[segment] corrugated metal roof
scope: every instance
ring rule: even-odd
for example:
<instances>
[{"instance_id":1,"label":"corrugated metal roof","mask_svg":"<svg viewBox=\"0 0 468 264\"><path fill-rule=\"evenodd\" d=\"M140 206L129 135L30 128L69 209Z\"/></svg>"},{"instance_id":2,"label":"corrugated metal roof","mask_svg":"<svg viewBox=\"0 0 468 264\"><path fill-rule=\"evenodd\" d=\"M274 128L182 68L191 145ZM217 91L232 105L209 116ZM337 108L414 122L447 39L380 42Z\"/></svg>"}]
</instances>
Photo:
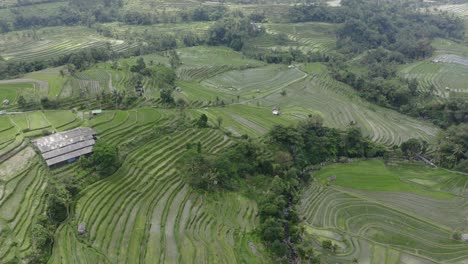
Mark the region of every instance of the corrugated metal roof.
<instances>
[{"instance_id":1,"label":"corrugated metal roof","mask_svg":"<svg viewBox=\"0 0 468 264\"><path fill-rule=\"evenodd\" d=\"M92 153L93 146L91 146L71 152L68 153L51 159L46 160L47 165L50 166L69 160L75 158L91 153Z\"/></svg>"},{"instance_id":2,"label":"corrugated metal roof","mask_svg":"<svg viewBox=\"0 0 468 264\"><path fill-rule=\"evenodd\" d=\"M69 145L65 147L44 153L42 155L45 160L50 159L76 150L84 148L89 146L93 146L95 144L95 140L93 139L89 139L91 140L86 140L75 144Z\"/></svg>"},{"instance_id":3,"label":"corrugated metal roof","mask_svg":"<svg viewBox=\"0 0 468 264\"><path fill-rule=\"evenodd\" d=\"M50 166L84 155L91 153L95 143L94 136L96 134L94 130L90 128L77 128L75 129L58 133L45 137L34 140L33 143L37 146L46 162L48 166Z\"/></svg>"},{"instance_id":4,"label":"corrugated metal roof","mask_svg":"<svg viewBox=\"0 0 468 264\"><path fill-rule=\"evenodd\" d=\"M78 128L71 130L67 131L53 134L49 136L43 137L33 141L33 143L37 146L39 150L43 153L67 146L72 144L93 138L96 133L93 129L89 128Z\"/></svg>"}]
</instances>

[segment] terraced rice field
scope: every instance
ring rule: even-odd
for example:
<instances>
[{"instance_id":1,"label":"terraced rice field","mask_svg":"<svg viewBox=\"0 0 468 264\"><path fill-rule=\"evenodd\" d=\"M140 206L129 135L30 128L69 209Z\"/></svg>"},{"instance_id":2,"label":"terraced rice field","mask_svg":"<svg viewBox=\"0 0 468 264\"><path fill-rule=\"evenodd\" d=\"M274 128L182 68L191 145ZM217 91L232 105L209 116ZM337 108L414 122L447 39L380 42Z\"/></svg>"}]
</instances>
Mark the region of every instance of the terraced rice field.
<instances>
[{"instance_id":1,"label":"terraced rice field","mask_svg":"<svg viewBox=\"0 0 468 264\"><path fill-rule=\"evenodd\" d=\"M442 55L435 58L439 63L434 63L431 61L424 61L418 62L405 66L399 73L404 77L410 79L416 79L419 83L419 90L427 92L432 92L442 98L456 97L458 93L468 93L468 88L466 84L468 80L468 60L454 55ZM434 91L429 90L431 87L435 87ZM466 67L463 63L467 63Z\"/></svg>"},{"instance_id":2,"label":"terraced rice field","mask_svg":"<svg viewBox=\"0 0 468 264\"><path fill-rule=\"evenodd\" d=\"M42 112L27 112L29 113L15 114L9 115L11 119L12 122L24 132L26 133L30 131L40 130L48 128L51 126L50 124Z\"/></svg>"},{"instance_id":3,"label":"terraced rice field","mask_svg":"<svg viewBox=\"0 0 468 264\"><path fill-rule=\"evenodd\" d=\"M276 91L280 91L293 83L305 78L307 74L295 68L290 68L283 66L272 65L264 67L242 70L236 70L216 75L217 76L202 81L201 84L211 88L221 89L231 93L240 95L243 99L247 98L250 99L253 97L259 96Z\"/></svg>"},{"instance_id":4,"label":"terraced rice field","mask_svg":"<svg viewBox=\"0 0 468 264\"><path fill-rule=\"evenodd\" d=\"M27 101L32 100L37 100L37 99L47 95L48 91L48 85L42 81L29 79L18 79L14 80L0 80L0 100L2 103L5 99L9 100L10 105L16 104L17 101L20 96L23 96Z\"/></svg>"},{"instance_id":5,"label":"terraced rice field","mask_svg":"<svg viewBox=\"0 0 468 264\"><path fill-rule=\"evenodd\" d=\"M332 79L320 64L309 65L311 69L309 75L305 78L293 83L285 87L286 95L284 96L277 92L266 95L256 99L263 106L270 107L280 107L281 109L296 108L300 108L307 109L311 112L318 112L322 114L325 120L325 125L344 129L352 122L356 123L362 130L364 134L370 137L374 141L386 144L399 144L412 137L421 138L431 141L438 131L436 127L430 124L398 113L394 111L373 105L363 100L349 87Z\"/></svg>"},{"instance_id":6,"label":"terraced rice field","mask_svg":"<svg viewBox=\"0 0 468 264\"><path fill-rule=\"evenodd\" d=\"M52 27L39 30L35 32L36 37L27 38L20 43L15 43L15 45L9 45L8 41L14 41L15 34L21 34L21 32L9 33L0 38L9 39L4 41L5 47L0 51L0 55L6 60L17 61L30 61L54 58L61 55L78 51L85 48L102 48L108 45L116 52L122 52L134 47L126 43L125 41L108 38L99 35L94 31L85 27Z\"/></svg>"},{"instance_id":7,"label":"terraced rice field","mask_svg":"<svg viewBox=\"0 0 468 264\"><path fill-rule=\"evenodd\" d=\"M399 144L413 137L421 138L431 141L438 132L437 128L431 124L371 104L363 100L349 87L332 79L328 74L325 67L320 64L309 64L299 68L274 65L241 70L233 70L218 74L213 77L205 79L200 82L178 82L183 91L175 94L191 102L196 101L201 102L205 106L214 105L216 98L226 104L233 104L237 107L222 109L203 109L197 110L211 116L214 121L218 114L225 119L232 132L237 135L244 133L252 135L260 135L271 127L267 125L254 126L254 123L262 123L259 119L267 120L273 124L280 123L288 123L293 120L297 121L311 113L318 113L322 114L327 125L343 129L353 122L360 126L363 132L373 140L386 144ZM275 107L279 107L284 114L285 119L271 116L271 109Z\"/></svg>"},{"instance_id":8,"label":"terraced rice field","mask_svg":"<svg viewBox=\"0 0 468 264\"><path fill-rule=\"evenodd\" d=\"M247 135L254 136L261 136L265 134L275 125L282 125L286 126L295 124L301 120L306 118L309 114L315 113L306 109L296 108L282 109L282 114L279 116L275 116L271 114L271 108L242 105L233 105L224 108L216 107L218 108L213 107L191 111L192 118L197 119L202 114L206 114L212 126L217 126L217 118L222 117L222 128L230 132L235 136Z\"/></svg>"},{"instance_id":9,"label":"terraced rice field","mask_svg":"<svg viewBox=\"0 0 468 264\"><path fill-rule=\"evenodd\" d=\"M46 183L46 170L37 157L34 158L34 152L29 148L27 148L9 160L0 163L0 245L0 258L4 264L16 259L24 257L30 252L31 246L30 234L33 217L40 212L44 203L44 190ZM13 163L13 166L7 163ZM12 166L15 170L11 170Z\"/></svg>"},{"instance_id":10,"label":"terraced rice field","mask_svg":"<svg viewBox=\"0 0 468 264\"><path fill-rule=\"evenodd\" d=\"M243 69L262 66L264 63L255 60L247 59L241 54L225 47L193 47L189 48L178 49L178 55L183 63L181 67L178 68L177 73L180 80L201 80L235 69Z\"/></svg>"},{"instance_id":11,"label":"terraced rice field","mask_svg":"<svg viewBox=\"0 0 468 264\"><path fill-rule=\"evenodd\" d=\"M28 78L36 80L42 84L47 87L47 94L46 96L50 99L56 99L60 94L67 80L67 77L62 77L59 72L59 69L47 69L45 70L39 71L31 73L25 75L25 78Z\"/></svg>"},{"instance_id":12,"label":"terraced rice field","mask_svg":"<svg viewBox=\"0 0 468 264\"><path fill-rule=\"evenodd\" d=\"M451 12L457 15L462 16L468 16L468 4L454 4L450 5L444 5L436 7L439 9L439 10Z\"/></svg>"},{"instance_id":13,"label":"terraced rice field","mask_svg":"<svg viewBox=\"0 0 468 264\"><path fill-rule=\"evenodd\" d=\"M467 58L468 56L468 46L467 46L462 43L458 43L450 40L437 38L439 39L434 39L431 44L434 48L435 50L435 54L440 55L452 54Z\"/></svg>"},{"instance_id":14,"label":"terraced rice field","mask_svg":"<svg viewBox=\"0 0 468 264\"><path fill-rule=\"evenodd\" d=\"M237 194L225 193L214 195L199 195L183 183L174 167L189 142L201 142L205 152L217 153L232 142L216 130L196 130L188 129L156 137L141 147L128 154L122 167L113 175L85 189L76 205L75 214L76 220L63 225L58 232L51 263L85 262L91 260L107 263L127 263L131 262L148 263L162 262L225 263L238 262L255 263L266 261L262 248L251 239L249 233L255 228L257 208L255 203ZM135 111L106 113L93 120L92 124L105 141L115 144L125 143L140 135L148 132L155 123L164 124L167 114L153 109ZM81 222L86 223L88 232L85 238L78 238L76 234L76 224ZM69 250L70 246L79 250Z\"/></svg>"},{"instance_id":15,"label":"terraced rice field","mask_svg":"<svg viewBox=\"0 0 468 264\"><path fill-rule=\"evenodd\" d=\"M304 191L300 209L306 223L306 231L310 240L317 241L329 239L339 246L337 254L328 256L329 261L336 263L347 263L356 257L360 263L464 263L468 260L468 245L451 237L453 231L466 232L466 218L467 210L465 204L466 196L457 196L459 192L449 193L445 187L448 180L461 178L458 174L437 169L427 168L420 164L399 164L395 167L384 165L381 160L332 165L318 172L316 176L320 181L311 185ZM324 184L332 174L338 179L328 187ZM415 176L421 182L434 183L430 186L416 183ZM465 188L467 181L465 177L458 187Z\"/></svg>"},{"instance_id":16,"label":"terraced rice field","mask_svg":"<svg viewBox=\"0 0 468 264\"><path fill-rule=\"evenodd\" d=\"M53 128L58 131L64 131L79 126L81 123L81 119L80 119L72 112L68 110L59 110L57 111L44 111L44 114L46 118Z\"/></svg>"},{"instance_id":17,"label":"terraced rice field","mask_svg":"<svg viewBox=\"0 0 468 264\"><path fill-rule=\"evenodd\" d=\"M190 22L186 23L174 23L160 24L156 27L152 26L134 25L123 25L120 23L107 23L102 26L108 29L113 33L113 36L119 39L125 39L132 35L150 34L157 35L170 35L175 37L180 47L184 45L181 36L187 33L191 33L203 38L207 33L213 22ZM158 8L160 8L160 3L158 3Z\"/></svg>"},{"instance_id":18,"label":"terraced rice field","mask_svg":"<svg viewBox=\"0 0 468 264\"><path fill-rule=\"evenodd\" d=\"M69 110L60 110L58 111L40 111L20 113L14 113L0 116L0 156L17 147L22 143L24 137L37 136L42 134L43 130L46 130L50 132L55 131L62 131L71 129L79 126L82 124L82 120Z\"/></svg>"},{"instance_id":19,"label":"terraced rice field","mask_svg":"<svg viewBox=\"0 0 468 264\"><path fill-rule=\"evenodd\" d=\"M20 133L17 127L15 127L8 117L8 116L4 115L0 117L0 154L3 153L3 149L8 147L10 144L14 143L16 139L19 135Z\"/></svg>"},{"instance_id":20,"label":"terraced rice field","mask_svg":"<svg viewBox=\"0 0 468 264\"><path fill-rule=\"evenodd\" d=\"M280 33L285 34L292 43L289 43L284 46L279 46L278 48L287 50L290 48L297 48L304 52L312 51L315 52L325 52L335 47L336 40L335 31L338 25L326 23L309 22L307 23L279 24L264 24L265 27L268 33L275 35ZM267 43L254 43L254 45L273 48L274 47Z\"/></svg>"},{"instance_id":21,"label":"terraced rice field","mask_svg":"<svg viewBox=\"0 0 468 264\"><path fill-rule=\"evenodd\" d=\"M432 44L435 49L435 53L432 58L424 61L420 61L405 65L400 70L400 75L405 78L410 79L416 79L419 83L419 90L425 92L431 92L439 97L440 100L452 97L465 96L468 91L466 84L468 80L468 49L465 45L448 40L442 39L435 39ZM431 91L431 87L436 88Z\"/></svg>"}]
</instances>

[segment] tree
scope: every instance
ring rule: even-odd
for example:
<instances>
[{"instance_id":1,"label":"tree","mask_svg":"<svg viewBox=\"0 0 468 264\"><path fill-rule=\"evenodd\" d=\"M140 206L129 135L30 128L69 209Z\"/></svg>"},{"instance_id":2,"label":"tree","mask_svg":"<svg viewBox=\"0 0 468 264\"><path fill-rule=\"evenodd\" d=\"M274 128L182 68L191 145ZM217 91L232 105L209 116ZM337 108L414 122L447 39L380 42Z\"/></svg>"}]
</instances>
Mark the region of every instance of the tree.
<instances>
[{"instance_id":1,"label":"tree","mask_svg":"<svg viewBox=\"0 0 468 264\"><path fill-rule=\"evenodd\" d=\"M23 95L20 95L18 98L18 102L19 106L23 108L26 104L27 103Z\"/></svg>"},{"instance_id":2,"label":"tree","mask_svg":"<svg viewBox=\"0 0 468 264\"><path fill-rule=\"evenodd\" d=\"M358 127L352 126L347 129L347 130L343 140L344 142L344 147L348 157L360 157L364 156L364 153L363 138L361 130Z\"/></svg>"},{"instance_id":3,"label":"tree","mask_svg":"<svg viewBox=\"0 0 468 264\"><path fill-rule=\"evenodd\" d=\"M176 51L174 50L170 50L169 53L169 62L171 66L172 69L175 69L181 65L182 63Z\"/></svg>"},{"instance_id":4,"label":"tree","mask_svg":"<svg viewBox=\"0 0 468 264\"><path fill-rule=\"evenodd\" d=\"M197 119L196 125L200 128L207 128L208 126L208 116L207 118L206 114L202 114L198 120Z\"/></svg>"},{"instance_id":5,"label":"tree","mask_svg":"<svg viewBox=\"0 0 468 264\"><path fill-rule=\"evenodd\" d=\"M415 159L417 156L417 155L421 154L422 150L422 145L420 140L415 138L412 138L402 143L400 147L403 153L407 158L411 159Z\"/></svg>"},{"instance_id":6,"label":"tree","mask_svg":"<svg viewBox=\"0 0 468 264\"><path fill-rule=\"evenodd\" d=\"M143 58L141 57L137 59L136 64L131 67L130 70L132 72L143 74L143 70L146 69L146 63L145 63Z\"/></svg>"},{"instance_id":7,"label":"tree","mask_svg":"<svg viewBox=\"0 0 468 264\"><path fill-rule=\"evenodd\" d=\"M67 64L67 70L69 73L69 74L73 76L75 74L76 70L76 66L73 64Z\"/></svg>"},{"instance_id":8,"label":"tree","mask_svg":"<svg viewBox=\"0 0 468 264\"><path fill-rule=\"evenodd\" d=\"M113 173L117 169L119 165L119 161L116 148L113 146L108 144L103 141L98 141L93 148L93 153L91 159L98 173L103 176L107 176Z\"/></svg>"},{"instance_id":9,"label":"tree","mask_svg":"<svg viewBox=\"0 0 468 264\"><path fill-rule=\"evenodd\" d=\"M160 97L163 103L169 105L175 104L174 103L174 98L172 96L172 90L170 89L161 89L160 92Z\"/></svg>"},{"instance_id":10,"label":"tree","mask_svg":"<svg viewBox=\"0 0 468 264\"><path fill-rule=\"evenodd\" d=\"M221 128L222 122L223 122L223 118L220 116L218 116L217 119L218 128Z\"/></svg>"},{"instance_id":11,"label":"tree","mask_svg":"<svg viewBox=\"0 0 468 264\"><path fill-rule=\"evenodd\" d=\"M181 160L181 167L179 171L188 184L195 188L207 190L212 190L217 186L222 184L218 180L218 175L217 171L213 168L213 162L211 158L204 155L198 151L190 150L184 154Z\"/></svg>"},{"instance_id":12,"label":"tree","mask_svg":"<svg viewBox=\"0 0 468 264\"><path fill-rule=\"evenodd\" d=\"M327 250L331 250L333 245L332 241L330 240L323 240L322 243L322 248Z\"/></svg>"}]
</instances>

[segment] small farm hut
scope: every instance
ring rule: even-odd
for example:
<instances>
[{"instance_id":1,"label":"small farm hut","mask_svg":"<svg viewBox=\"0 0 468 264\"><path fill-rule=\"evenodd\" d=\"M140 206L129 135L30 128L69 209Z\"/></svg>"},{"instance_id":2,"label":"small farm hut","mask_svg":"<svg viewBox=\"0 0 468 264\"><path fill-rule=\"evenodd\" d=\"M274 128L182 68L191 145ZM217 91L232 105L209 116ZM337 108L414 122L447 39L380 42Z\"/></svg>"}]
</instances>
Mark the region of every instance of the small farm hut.
<instances>
[{"instance_id":1,"label":"small farm hut","mask_svg":"<svg viewBox=\"0 0 468 264\"><path fill-rule=\"evenodd\" d=\"M462 234L461 238L462 240L463 241L468 242L468 234Z\"/></svg>"},{"instance_id":2,"label":"small farm hut","mask_svg":"<svg viewBox=\"0 0 468 264\"><path fill-rule=\"evenodd\" d=\"M79 223L78 226L78 232L81 236L82 235L86 233L86 227L85 223Z\"/></svg>"},{"instance_id":3,"label":"small farm hut","mask_svg":"<svg viewBox=\"0 0 468 264\"><path fill-rule=\"evenodd\" d=\"M92 110L91 112L93 116L95 116L101 114L102 114L102 109L95 109L97 110Z\"/></svg>"}]
</instances>

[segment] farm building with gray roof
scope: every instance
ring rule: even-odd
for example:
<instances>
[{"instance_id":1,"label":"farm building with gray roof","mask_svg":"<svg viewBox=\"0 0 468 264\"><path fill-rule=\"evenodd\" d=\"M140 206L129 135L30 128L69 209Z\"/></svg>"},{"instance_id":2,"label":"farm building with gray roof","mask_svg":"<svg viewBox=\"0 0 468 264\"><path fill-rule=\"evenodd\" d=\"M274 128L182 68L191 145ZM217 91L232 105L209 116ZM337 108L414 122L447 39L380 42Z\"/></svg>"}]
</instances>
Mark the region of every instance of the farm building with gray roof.
<instances>
[{"instance_id":1,"label":"farm building with gray roof","mask_svg":"<svg viewBox=\"0 0 468 264\"><path fill-rule=\"evenodd\" d=\"M92 153L94 144L96 143L96 132L90 128L77 128L72 130L53 134L48 136L33 140L32 142L37 148L49 167L61 163L74 161L77 158Z\"/></svg>"}]
</instances>

